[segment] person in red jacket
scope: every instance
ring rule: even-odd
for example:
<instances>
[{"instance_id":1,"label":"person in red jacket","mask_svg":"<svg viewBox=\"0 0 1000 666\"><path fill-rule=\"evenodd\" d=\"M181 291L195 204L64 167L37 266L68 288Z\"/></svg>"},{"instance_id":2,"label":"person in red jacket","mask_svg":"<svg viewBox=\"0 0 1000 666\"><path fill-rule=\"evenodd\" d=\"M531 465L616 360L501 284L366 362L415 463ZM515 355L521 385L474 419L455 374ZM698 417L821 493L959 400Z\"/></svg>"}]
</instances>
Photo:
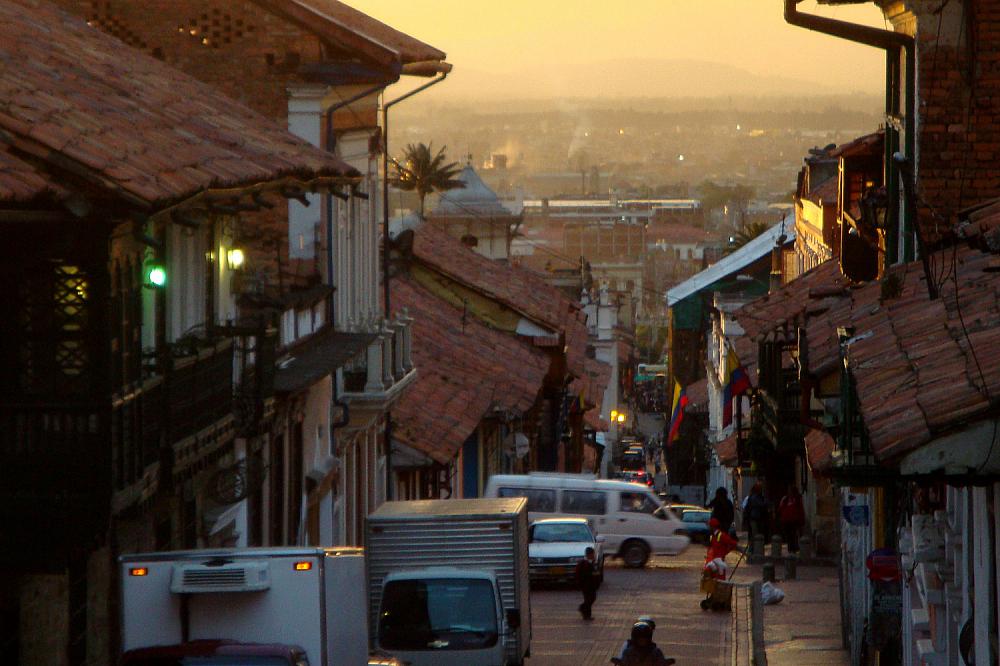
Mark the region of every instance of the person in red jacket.
<instances>
[{"instance_id":1,"label":"person in red jacket","mask_svg":"<svg viewBox=\"0 0 1000 666\"><path fill-rule=\"evenodd\" d=\"M726 532L722 531L720 523L717 519L713 518L709 520L709 525L711 532L705 559L706 565L716 559L720 559L724 561L729 552L737 548L739 544L737 540L732 537ZM725 578L724 572L721 577Z\"/></svg>"},{"instance_id":2,"label":"person in red jacket","mask_svg":"<svg viewBox=\"0 0 1000 666\"><path fill-rule=\"evenodd\" d=\"M781 499L778 509L778 517L784 541L787 546L789 553L797 553L799 549L799 533L805 522L805 513L801 494L795 486L791 486L787 494Z\"/></svg>"}]
</instances>

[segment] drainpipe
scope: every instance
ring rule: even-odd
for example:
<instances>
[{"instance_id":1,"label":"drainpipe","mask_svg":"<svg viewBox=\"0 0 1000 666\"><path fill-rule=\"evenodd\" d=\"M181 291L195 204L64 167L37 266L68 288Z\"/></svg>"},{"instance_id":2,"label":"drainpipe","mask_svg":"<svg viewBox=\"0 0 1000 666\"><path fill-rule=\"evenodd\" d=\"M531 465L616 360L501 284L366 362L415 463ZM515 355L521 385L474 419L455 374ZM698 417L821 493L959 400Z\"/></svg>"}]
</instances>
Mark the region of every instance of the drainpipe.
<instances>
[{"instance_id":1,"label":"drainpipe","mask_svg":"<svg viewBox=\"0 0 1000 666\"><path fill-rule=\"evenodd\" d=\"M903 33L881 29L799 12L797 6L803 0L784 0L784 18L788 24L885 50L887 60L886 89L886 116L887 126L893 126L892 138L887 130L886 147L887 190L897 198L892 205L897 214L892 220L892 228L888 230L886 256L894 262L913 260L913 223L915 212L909 205L904 211L901 234L898 210L899 172L890 157L898 146L900 129L895 115L899 112L900 82L900 53L905 53L905 96L906 100L904 138L904 154L909 160L914 157L915 89L915 38ZM900 258L898 242L900 234L903 239L903 252Z\"/></svg>"},{"instance_id":2,"label":"drainpipe","mask_svg":"<svg viewBox=\"0 0 1000 666\"><path fill-rule=\"evenodd\" d=\"M382 244L383 264L382 269L384 300L384 318L388 321L391 315L389 267L390 263L389 192L389 131L388 112L391 107L445 80L452 67L448 62L433 62L431 63L415 63L403 66L402 73L418 75L437 74L436 78L395 99L383 104L382 114L383 128L382 146L383 150L383 235ZM387 410L384 432L384 438L386 469L386 500L393 500L392 471L392 426L391 411Z\"/></svg>"}]
</instances>

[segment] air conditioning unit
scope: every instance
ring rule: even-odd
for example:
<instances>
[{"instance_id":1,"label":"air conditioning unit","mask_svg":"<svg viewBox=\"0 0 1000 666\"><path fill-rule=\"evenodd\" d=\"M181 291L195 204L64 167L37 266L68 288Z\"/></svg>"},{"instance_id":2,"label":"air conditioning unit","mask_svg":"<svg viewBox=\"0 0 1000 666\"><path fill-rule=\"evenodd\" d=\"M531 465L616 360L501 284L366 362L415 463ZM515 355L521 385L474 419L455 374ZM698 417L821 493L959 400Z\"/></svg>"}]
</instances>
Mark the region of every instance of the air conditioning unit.
<instances>
[{"instance_id":1,"label":"air conditioning unit","mask_svg":"<svg viewBox=\"0 0 1000 666\"><path fill-rule=\"evenodd\" d=\"M173 565L170 588L172 593L186 593L249 592L266 591L270 586L269 562L265 561L248 561L236 563L178 563Z\"/></svg>"}]
</instances>

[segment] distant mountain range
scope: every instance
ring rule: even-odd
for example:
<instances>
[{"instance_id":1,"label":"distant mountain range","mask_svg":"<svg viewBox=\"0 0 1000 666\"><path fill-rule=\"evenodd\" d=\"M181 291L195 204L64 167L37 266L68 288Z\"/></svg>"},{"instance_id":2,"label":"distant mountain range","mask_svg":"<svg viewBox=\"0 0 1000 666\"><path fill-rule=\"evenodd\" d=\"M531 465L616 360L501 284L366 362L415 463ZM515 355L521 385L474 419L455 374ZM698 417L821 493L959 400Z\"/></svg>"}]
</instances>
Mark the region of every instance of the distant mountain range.
<instances>
[{"instance_id":1,"label":"distant mountain range","mask_svg":"<svg viewBox=\"0 0 1000 666\"><path fill-rule=\"evenodd\" d=\"M736 66L708 61L672 59L617 59L577 65L541 64L537 67L516 72L496 73L462 69L460 63L436 96L463 99L525 99L558 98L566 99L696 97L832 95L856 93L870 95L880 93L879 82L873 82L868 88L861 85L854 91L833 86L822 79L808 80L754 73Z\"/></svg>"}]
</instances>

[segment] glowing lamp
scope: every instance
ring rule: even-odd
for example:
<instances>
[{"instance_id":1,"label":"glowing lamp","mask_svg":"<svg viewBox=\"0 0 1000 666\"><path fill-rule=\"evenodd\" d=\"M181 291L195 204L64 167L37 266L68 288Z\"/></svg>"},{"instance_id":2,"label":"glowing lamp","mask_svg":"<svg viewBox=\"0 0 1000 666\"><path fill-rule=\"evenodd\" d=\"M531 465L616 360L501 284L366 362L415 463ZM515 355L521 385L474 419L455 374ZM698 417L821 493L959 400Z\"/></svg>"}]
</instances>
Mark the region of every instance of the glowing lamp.
<instances>
[{"instance_id":1,"label":"glowing lamp","mask_svg":"<svg viewBox=\"0 0 1000 666\"><path fill-rule=\"evenodd\" d=\"M624 423L626 419L626 415L624 413L620 413L617 415L617 419L618 423Z\"/></svg>"},{"instance_id":2,"label":"glowing lamp","mask_svg":"<svg viewBox=\"0 0 1000 666\"><path fill-rule=\"evenodd\" d=\"M308 571L312 569L312 562L306 561L294 562L294 571Z\"/></svg>"},{"instance_id":3,"label":"glowing lamp","mask_svg":"<svg viewBox=\"0 0 1000 666\"><path fill-rule=\"evenodd\" d=\"M240 248L234 248L227 251L227 257L228 263L231 270L239 270L243 265L245 261L245 254Z\"/></svg>"},{"instance_id":4,"label":"glowing lamp","mask_svg":"<svg viewBox=\"0 0 1000 666\"><path fill-rule=\"evenodd\" d=\"M159 265L154 265L150 267L147 275L149 284L160 289L165 286L167 279L167 274L165 268Z\"/></svg>"},{"instance_id":5,"label":"glowing lamp","mask_svg":"<svg viewBox=\"0 0 1000 666\"><path fill-rule=\"evenodd\" d=\"M136 567L128 569L130 576L142 577L148 575L148 569L145 567Z\"/></svg>"}]
</instances>

